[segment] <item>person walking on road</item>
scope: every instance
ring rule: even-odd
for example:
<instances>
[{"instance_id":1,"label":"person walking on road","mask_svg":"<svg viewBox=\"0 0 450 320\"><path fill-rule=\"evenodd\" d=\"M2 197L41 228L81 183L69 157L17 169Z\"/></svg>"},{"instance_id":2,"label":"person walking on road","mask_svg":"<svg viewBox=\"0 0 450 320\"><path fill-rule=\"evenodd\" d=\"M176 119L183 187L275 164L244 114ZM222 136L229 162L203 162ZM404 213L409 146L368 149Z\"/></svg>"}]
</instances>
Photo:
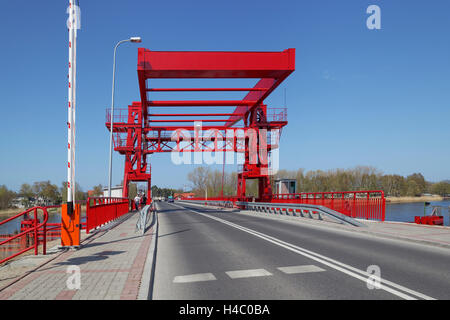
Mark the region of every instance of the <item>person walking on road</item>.
<instances>
[{"instance_id":1,"label":"person walking on road","mask_svg":"<svg viewBox=\"0 0 450 320\"><path fill-rule=\"evenodd\" d=\"M141 198L141 204L143 208L147 203L147 198L144 193Z\"/></svg>"},{"instance_id":2,"label":"person walking on road","mask_svg":"<svg viewBox=\"0 0 450 320\"><path fill-rule=\"evenodd\" d=\"M134 199L136 210L139 210L140 198L138 194L137 194L135 198Z\"/></svg>"}]
</instances>

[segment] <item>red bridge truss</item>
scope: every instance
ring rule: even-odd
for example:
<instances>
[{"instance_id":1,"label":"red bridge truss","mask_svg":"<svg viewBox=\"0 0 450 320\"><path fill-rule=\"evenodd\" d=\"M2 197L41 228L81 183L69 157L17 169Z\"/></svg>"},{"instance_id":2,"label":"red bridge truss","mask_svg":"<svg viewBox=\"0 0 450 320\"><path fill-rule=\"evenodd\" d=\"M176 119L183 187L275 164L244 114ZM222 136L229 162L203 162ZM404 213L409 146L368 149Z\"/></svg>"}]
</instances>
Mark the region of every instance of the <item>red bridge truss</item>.
<instances>
[{"instance_id":1,"label":"red bridge truss","mask_svg":"<svg viewBox=\"0 0 450 320\"><path fill-rule=\"evenodd\" d=\"M263 101L295 70L295 49L290 49L279 52L170 52L152 51L142 48L138 48L138 76L141 102L132 102L127 109L120 109L113 117L114 149L125 156L123 196L128 197L128 185L130 181L147 182L150 199L151 181L151 169L147 156L154 153L169 152L186 153L190 152L241 153L244 159L242 169L238 174L237 196L240 200L245 198L246 179L258 179L259 201L272 199L272 193L269 176L271 151L277 148L281 130L287 123L287 113L285 108L267 108ZM173 87L158 88L149 86L158 79L256 79L254 86L244 87L207 87L203 88ZM218 100L153 100L153 96L160 94L201 94L209 96L213 94L235 94L241 92L245 95L242 99ZM111 115L108 109L106 117L106 127L111 131ZM182 109L192 111L189 113L178 113Z\"/></svg>"}]
</instances>

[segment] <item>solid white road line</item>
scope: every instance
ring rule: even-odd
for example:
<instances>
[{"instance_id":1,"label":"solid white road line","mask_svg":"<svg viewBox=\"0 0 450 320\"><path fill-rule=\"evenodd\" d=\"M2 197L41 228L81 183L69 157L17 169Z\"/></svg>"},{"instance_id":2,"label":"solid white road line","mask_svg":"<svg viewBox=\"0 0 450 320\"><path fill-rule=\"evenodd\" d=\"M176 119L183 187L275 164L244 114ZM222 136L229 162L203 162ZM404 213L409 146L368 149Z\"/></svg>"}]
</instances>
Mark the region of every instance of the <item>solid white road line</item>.
<instances>
[{"instance_id":1,"label":"solid white road line","mask_svg":"<svg viewBox=\"0 0 450 320\"><path fill-rule=\"evenodd\" d=\"M256 277L271 276L272 274L264 269L254 269L250 270L242 270L230 271L224 272L232 279L245 278Z\"/></svg>"},{"instance_id":2,"label":"solid white road line","mask_svg":"<svg viewBox=\"0 0 450 320\"><path fill-rule=\"evenodd\" d=\"M211 273L204 273L200 274L193 274L189 275L177 276L173 279L173 283L188 283L197 282L210 281L217 280L215 276Z\"/></svg>"},{"instance_id":3,"label":"solid white road line","mask_svg":"<svg viewBox=\"0 0 450 320\"><path fill-rule=\"evenodd\" d=\"M173 204L175 206L187 210L230 226L253 235L291 251L309 258L362 281L368 284L371 279L374 279L374 275L346 264L292 244L285 242L279 239L233 223L228 221L199 212L188 208ZM379 283L378 288L384 290L401 298L408 300L417 300L417 298L428 300L435 300L434 298L405 287L384 279L380 277L376 279Z\"/></svg>"},{"instance_id":4,"label":"solid white road line","mask_svg":"<svg viewBox=\"0 0 450 320\"><path fill-rule=\"evenodd\" d=\"M276 268L286 274L310 273L317 272L323 272L327 270L321 268L314 265L301 265L299 266L282 267Z\"/></svg>"}]
</instances>

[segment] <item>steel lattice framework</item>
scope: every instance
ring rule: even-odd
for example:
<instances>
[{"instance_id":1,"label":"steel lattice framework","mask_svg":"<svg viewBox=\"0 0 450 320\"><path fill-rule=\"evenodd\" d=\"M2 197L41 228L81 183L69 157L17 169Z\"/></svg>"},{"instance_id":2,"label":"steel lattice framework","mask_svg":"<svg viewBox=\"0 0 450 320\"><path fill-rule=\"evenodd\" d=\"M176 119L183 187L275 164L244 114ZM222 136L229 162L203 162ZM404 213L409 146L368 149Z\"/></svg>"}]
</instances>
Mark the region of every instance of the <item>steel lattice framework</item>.
<instances>
[{"instance_id":1,"label":"steel lattice framework","mask_svg":"<svg viewBox=\"0 0 450 320\"><path fill-rule=\"evenodd\" d=\"M135 102L114 114L113 129L115 150L125 156L125 163L123 187L123 196L128 197L128 185L130 181L148 182L149 200L151 185L151 169L146 157L152 153L172 152L241 152L244 156L244 162L238 175L237 196L241 199L245 199L245 185L247 179L257 179L259 184L259 200L271 199L272 194L269 177L268 167L270 151L278 147L278 140L274 132L280 132L287 123L287 113L285 108L269 109L263 102L295 69L295 49L288 49L281 52L174 52L154 51L138 48L138 76L141 101ZM254 87L156 88L148 86L155 79L257 79ZM159 93L174 95L181 92L201 94L222 93L244 93L244 98L237 100L152 100L152 95ZM108 109L106 119L106 126L110 131L111 123L111 116ZM174 113L168 110L183 110L195 110L190 113ZM225 113L222 108L233 108ZM201 121L201 128L197 127Z\"/></svg>"}]
</instances>

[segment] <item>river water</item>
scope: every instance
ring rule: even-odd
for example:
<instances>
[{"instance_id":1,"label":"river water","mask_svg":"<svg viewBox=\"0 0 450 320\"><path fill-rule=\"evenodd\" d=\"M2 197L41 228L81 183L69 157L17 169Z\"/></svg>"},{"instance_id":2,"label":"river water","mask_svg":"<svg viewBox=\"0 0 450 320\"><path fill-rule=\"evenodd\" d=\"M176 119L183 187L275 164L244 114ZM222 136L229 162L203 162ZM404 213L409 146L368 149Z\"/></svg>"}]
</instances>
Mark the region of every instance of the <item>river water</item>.
<instances>
[{"instance_id":1,"label":"river water","mask_svg":"<svg viewBox=\"0 0 450 320\"><path fill-rule=\"evenodd\" d=\"M415 216L424 216L424 202L418 202L416 203L400 203L386 204L386 221L413 222ZM450 226L449 215L449 211L450 201L446 200L447 201L441 201L431 202L429 206L426 207L426 214L430 215L433 209L432 206L442 206L441 214L444 218L444 226Z\"/></svg>"},{"instance_id":2,"label":"river water","mask_svg":"<svg viewBox=\"0 0 450 320\"><path fill-rule=\"evenodd\" d=\"M2 225L0 225L0 235L5 234L12 234L16 232L19 232L20 230L21 221L23 221L23 218L19 218L11 221ZM48 215L48 223L61 223L61 212L59 211L55 211L53 212L49 212ZM82 212L81 217L81 221L84 222L85 220L85 212ZM9 217L0 217L0 222L7 219ZM34 214L30 214L30 218L34 218ZM42 215L39 215L40 221L42 221Z\"/></svg>"}]
</instances>

